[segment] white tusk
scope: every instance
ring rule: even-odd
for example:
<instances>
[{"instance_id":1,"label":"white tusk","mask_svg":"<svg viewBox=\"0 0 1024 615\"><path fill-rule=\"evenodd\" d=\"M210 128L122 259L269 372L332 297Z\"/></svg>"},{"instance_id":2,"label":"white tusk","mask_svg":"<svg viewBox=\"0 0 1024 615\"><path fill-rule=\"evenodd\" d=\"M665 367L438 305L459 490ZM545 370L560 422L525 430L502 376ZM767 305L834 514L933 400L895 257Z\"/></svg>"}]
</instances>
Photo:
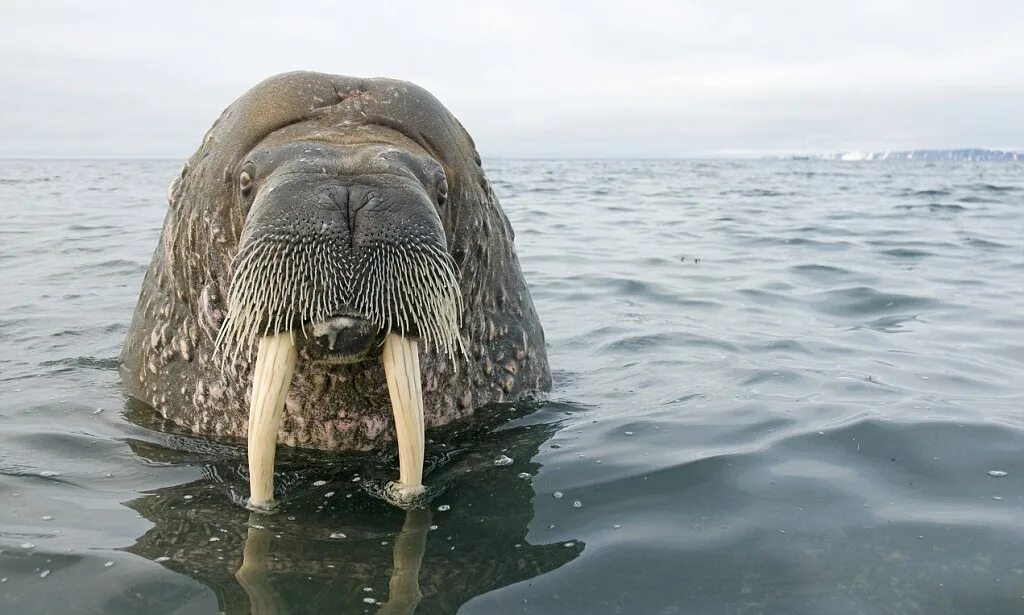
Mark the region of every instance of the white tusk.
<instances>
[{"instance_id":1,"label":"white tusk","mask_svg":"<svg viewBox=\"0 0 1024 615\"><path fill-rule=\"evenodd\" d=\"M400 473L399 481L391 485L392 491L399 501L410 501L424 492L422 481L424 454L424 413L417 341L390 332L384 342L382 359L386 376L395 420L399 453Z\"/></svg>"},{"instance_id":2,"label":"white tusk","mask_svg":"<svg viewBox=\"0 0 1024 615\"><path fill-rule=\"evenodd\" d=\"M271 510L276 504L273 497L273 478L277 436L282 413L297 359L297 351L290 332L265 336L260 340L254 373L248 424L248 456L250 487L249 507L260 510Z\"/></svg>"}]
</instances>

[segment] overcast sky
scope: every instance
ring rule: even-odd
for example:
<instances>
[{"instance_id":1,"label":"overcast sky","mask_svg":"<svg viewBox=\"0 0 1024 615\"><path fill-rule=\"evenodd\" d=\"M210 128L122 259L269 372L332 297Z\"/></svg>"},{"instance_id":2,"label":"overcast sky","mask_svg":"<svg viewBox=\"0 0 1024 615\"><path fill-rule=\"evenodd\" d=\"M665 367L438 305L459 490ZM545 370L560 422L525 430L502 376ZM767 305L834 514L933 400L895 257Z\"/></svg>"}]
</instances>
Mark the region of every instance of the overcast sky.
<instances>
[{"instance_id":1,"label":"overcast sky","mask_svg":"<svg viewBox=\"0 0 1024 615\"><path fill-rule=\"evenodd\" d=\"M413 81L433 92L466 125L484 156L547 157L677 157L973 146L1024 150L1024 1L850 1L648 2L643 0L559 2L312 2L127 2L4 0L0 14L0 157L187 157L223 108L257 81L282 70L305 69L360 76L387 76Z\"/></svg>"}]
</instances>

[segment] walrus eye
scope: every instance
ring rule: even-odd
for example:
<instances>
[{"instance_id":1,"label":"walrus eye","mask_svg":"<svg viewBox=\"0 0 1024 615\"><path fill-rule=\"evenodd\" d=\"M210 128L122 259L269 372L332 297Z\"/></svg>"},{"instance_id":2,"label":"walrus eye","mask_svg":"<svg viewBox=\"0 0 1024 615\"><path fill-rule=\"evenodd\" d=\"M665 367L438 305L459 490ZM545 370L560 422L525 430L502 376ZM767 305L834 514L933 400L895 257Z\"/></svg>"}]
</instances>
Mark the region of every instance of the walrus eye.
<instances>
[{"instance_id":1,"label":"walrus eye","mask_svg":"<svg viewBox=\"0 0 1024 615\"><path fill-rule=\"evenodd\" d=\"M253 182L251 175L248 171L242 171L239 177L239 186L243 194L246 194L251 189Z\"/></svg>"},{"instance_id":2,"label":"walrus eye","mask_svg":"<svg viewBox=\"0 0 1024 615\"><path fill-rule=\"evenodd\" d=\"M441 208L446 204L448 196L448 187L447 183L446 178L442 177L439 182L437 186L437 198L438 204Z\"/></svg>"}]
</instances>

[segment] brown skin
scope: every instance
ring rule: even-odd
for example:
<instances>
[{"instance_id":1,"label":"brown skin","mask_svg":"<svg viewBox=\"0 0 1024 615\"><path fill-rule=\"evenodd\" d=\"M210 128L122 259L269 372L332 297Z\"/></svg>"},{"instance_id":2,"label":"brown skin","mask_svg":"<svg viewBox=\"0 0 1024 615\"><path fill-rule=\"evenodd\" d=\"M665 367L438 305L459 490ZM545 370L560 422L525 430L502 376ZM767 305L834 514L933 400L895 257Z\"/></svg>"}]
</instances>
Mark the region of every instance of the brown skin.
<instances>
[{"instance_id":1,"label":"brown skin","mask_svg":"<svg viewBox=\"0 0 1024 615\"><path fill-rule=\"evenodd\" d=\"M445 204L433 214L447 250L456 264L464 306L460 335L468 355L452 357L425 343L421 356L426 426L442 426L491 402L513 401L551 386L542 330L516 257L511 228L483 172L471 138L453 116L425 90L405 82L382 79L358 79L299 71L271 77L245 94L223 113L169 189L170 208L121 356L122 377L129 394L153 406L164 417L201 435L245 438L254 357L244 352L223 364L215 356L214 342L225 316L234 258L246 227L248 193L238 178L258 156L293 156L282 163L303 166L293 145L307 143L328 154L341 151L342 163L364 165L358 152L391 151L401 168L422 184L423 199L436 199L438 171L446 180ZM287 445L333 450L376 448L394 439L390 401L377 346L357 338L345 363L325 361L317 344L301 343L298 364L284 411L278 441Z\"/></svg>"}]
</instances>

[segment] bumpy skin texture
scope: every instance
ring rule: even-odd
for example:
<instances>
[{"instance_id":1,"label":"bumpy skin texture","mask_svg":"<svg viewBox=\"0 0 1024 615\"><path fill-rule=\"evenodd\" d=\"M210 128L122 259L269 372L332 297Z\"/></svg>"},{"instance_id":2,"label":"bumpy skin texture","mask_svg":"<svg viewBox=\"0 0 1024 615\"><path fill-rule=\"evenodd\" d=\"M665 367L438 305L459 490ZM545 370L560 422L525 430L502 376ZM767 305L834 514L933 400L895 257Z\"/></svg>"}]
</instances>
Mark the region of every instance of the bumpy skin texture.
<instances>
[{"instance_id":1,"label":"bumpy skin texture","mask_svg":"<svg viewBox=\"0 0 1024 615\"><path fill-rule=\"evenodd\" d=\"M543 332L518 263L511 228L483 172L473 141L458 121L428 92L410 83L386 79L362 79L307 72L281 74L260 83L227 108L168 189L169 210L121 355L121 374L129 394L150 404L164 417L198 434L232 438L245 438L254 356L245 354L224 363L214 356L214 343L225 315L232 268L246 218L237 179L240 166L252 150L308 140L336 145L383 144L434 158L447 176L449 198L440 216L449 252L457 265L464 307L460 334L468 356L450 357L427 344L421 350L426 426L442 426L491 402L514 401L531 392L550 389L550 377ZM393 420L383 368L375 356L355 364L330 365L309 360L301 353L287 401L278 439L285 445L334 450L375 448L394 440Z\"/></svg>"}]
</instances>

